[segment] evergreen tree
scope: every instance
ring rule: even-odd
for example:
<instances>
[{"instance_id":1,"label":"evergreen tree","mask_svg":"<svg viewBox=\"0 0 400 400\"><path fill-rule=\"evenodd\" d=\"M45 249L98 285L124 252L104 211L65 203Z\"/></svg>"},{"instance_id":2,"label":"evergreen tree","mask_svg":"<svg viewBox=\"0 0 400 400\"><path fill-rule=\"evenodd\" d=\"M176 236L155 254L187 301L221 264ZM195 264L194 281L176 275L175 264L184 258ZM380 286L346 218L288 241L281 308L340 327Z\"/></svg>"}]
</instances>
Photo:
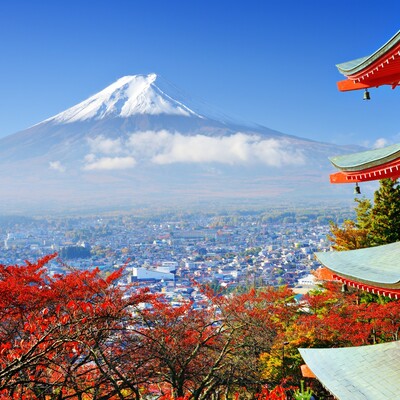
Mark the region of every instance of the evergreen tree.
<instances>
[{"instance_id":1,"label":"evergreen tree","mask_svg":"<svg viewBox=\"0 0 400 400\"><path fill-rule=\"evenodd\" d=\"M341 228L331 221L331 235L328 235L328 239L333 243L332 247L336 250L350 250L392 243L400 240L400 187L397 180L388 179L380 180L380 186L374 195L374 204L372 205L370 200L365 198L361 199L354 199L357 204L355 209L356 215L356 221L346 220Z\"/></svg>"},{"instance_id":2,"label":"evergreen tree","mask_svg":"<svg viewBox=\"0 0 400 400\"><path fill-rule=\"evenodd\" d=\"M355 201L357 204L356 208L355 208L357 224L357 228L365 231L368 232L371 230L371 220L372 204L370 200L365 197L361 199L355 198Z\"/></svg>"},{"instance_id":3,"label":"evergreen tree","mask_svg":"<svg viewBox=\"0 0 400 400\"><path fill-rule=\"evenodd\" d=\"M371 245L381 245L396 242L400 240L400 187L397 180L388 179L380 180L380 186L374 195L374 205L371 211L370 220L371 220L370 235Z\"/></svg>"}]
</instances>

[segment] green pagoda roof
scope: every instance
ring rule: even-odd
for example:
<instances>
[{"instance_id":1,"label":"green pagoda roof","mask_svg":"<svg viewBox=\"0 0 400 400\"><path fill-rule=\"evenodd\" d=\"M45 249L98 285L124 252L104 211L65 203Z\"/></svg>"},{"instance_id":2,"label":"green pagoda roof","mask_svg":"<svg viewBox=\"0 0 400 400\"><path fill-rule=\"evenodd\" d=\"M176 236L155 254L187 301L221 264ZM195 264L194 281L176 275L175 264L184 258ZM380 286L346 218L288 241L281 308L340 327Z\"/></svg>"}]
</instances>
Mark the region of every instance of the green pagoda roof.
<instances>
[{"instance_id":1,"label":"green pagoda roof","mask_svg":"<svg viewBox=\"0 0 400 400\"><path fill-rule=\"evenodd\" d=\"M390 244L362 249L343 251L318 252L314 254L321 263L335 274L342 277L369 285L395 289L400 288L400 242Z\"/></svg>"},{"instance_id":2,"label":"green pagoda roof","mask_svg":"<svg viewBox=\"0 0 400 400\"><path fill-rule=\"evenodd\" d=\"M365 69L377 60L391 49L398 43L400 42L400 31L399 31L381 47L379 49L369 56L364 57L360 58L350 61L338 64L335 66L338 68L339 72L346 76L352 75L357 73Z\"/></svg>"},{"instance_id":3,"label":"green pagoda roof","mask_svg":"<svg viewBox=\"0 0 400 400\"><path fill-rule=\"evenodd\" d=\"M396 144L378 149L355 153L339 156L329 158L332 164L337 168L343 171L357 171L369 168L378 166L394 160L400 157L400 144Z\"/></svg>"},{"instance_id":4,"label":"green pagoda roof","mask_svg":"<svg viewBox=\"0 0 400 400\"><path fill-rule=\"evenodd\" d=\"M379 400L398 399L400 395L400 341L381 344L347 348L299 349L301 355L308 366L318 379L338 400Z\"/></svg>"}]
</instances>

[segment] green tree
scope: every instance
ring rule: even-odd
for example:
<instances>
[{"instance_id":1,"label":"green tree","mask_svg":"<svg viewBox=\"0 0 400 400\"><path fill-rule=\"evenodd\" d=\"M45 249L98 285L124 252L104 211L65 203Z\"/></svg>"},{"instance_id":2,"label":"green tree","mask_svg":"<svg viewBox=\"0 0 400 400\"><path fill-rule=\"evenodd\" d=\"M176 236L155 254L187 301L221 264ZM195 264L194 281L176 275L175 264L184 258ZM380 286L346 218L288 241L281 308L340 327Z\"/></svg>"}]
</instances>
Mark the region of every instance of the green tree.
<instances>
[{"instance_id":1,"label":"green tree","mask_svg":"<svg viewBox=\"0 0 400 400\"><path fill-rule=\"evenodd\" d=\"M380 180L380 186L374 195L374 205L371 211L370 217L371 221L370 230L370 235L371 245L381 245L396 242L400 240L400 187L397 180L388 179Z\"/></svg>"},{"instance_id":2,"label":"green tree","mask_svg":"<svg viewBox=\"0 0 400 400\"><path fill-rule=\"evenodd\" d=\"M343 226L339 227L336 223L331 222L331 235L328 235L328 239L333 243L332 247L337 251L357 249L392 243L400 240L400 188L397 180L388 179L380 180L380 186L374 195L374 203L372 204L370 200L365 198L359 199L354 199L357 204L355 209L356 217L356 221L348 220L344 221Z\"/></svg>"}]
</instances>

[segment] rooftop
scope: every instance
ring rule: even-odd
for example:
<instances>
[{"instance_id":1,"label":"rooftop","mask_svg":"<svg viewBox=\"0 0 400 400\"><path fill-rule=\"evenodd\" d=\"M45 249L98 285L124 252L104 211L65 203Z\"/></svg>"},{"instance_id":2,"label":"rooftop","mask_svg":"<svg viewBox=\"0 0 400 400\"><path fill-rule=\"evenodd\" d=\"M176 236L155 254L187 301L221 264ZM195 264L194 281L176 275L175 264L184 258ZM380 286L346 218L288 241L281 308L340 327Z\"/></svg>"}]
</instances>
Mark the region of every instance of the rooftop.
<instances>
[{"instance_id":1,"label":"rooftop","mask_svg":"<svg viewBox=\"0 0 400 400\"><path fill-rule=\"evenodd\" d=\"M387 53L400 42L400 31L399 31L382 46L372 54L368 56L363 57L353 60L338 64L336 66L341 73L346 76L352 75L357 73L365 69L380 58Z\"/></svg>"},{"instance_id":2,"label":"rooftop","mask_svg":"<svg viewBox=\"0 0 400 400\"><path fill-rule=\"evenodd\" d=\"M390 244L361 249L337 252L339 251L320 252L315 253L318 260L326 267L337 275L364 283L368 285L377 286L385 288L400 289L400 270L399 266L400 254L400 242Z\"/></svg>"},{"instance_id":3,"label":"rooftop","mask_svg":"<svg viewBox=\"0 0 400 400\"><path fill-rule=\"evenodd\" d=\"M393 89L400 84L400 30L393 37L371 55L335 65L341 73L348 78L337 83L339 90L344 91L366 89L383 85L391 85Z\"/></svg>"},{"instance_id":4,"label":"rooftop","mask_svg":"<svg viewBox=\"0 0 400 400\"><path fill-rule=\"evenodd\" d=\"M400 348L400 341L367 346L343 348L307 349L299 349L301 355L308 366L322 384L337 398L341 400L383 400L399 398L400 388Z\"/></svg>"},{"instance_id":5,"label":"rooftop","mask_svg":"<svg viewBox=\"0 0 400 400\"><path fill-rule=\"evenodd\" d=\"M337 156L330 158L331 163L337 168L343 171L358 171L369 168L375 167L392 161L400 157L400 144L396 144L386 147L377 149Z\"/></svg>"}]
</instances>

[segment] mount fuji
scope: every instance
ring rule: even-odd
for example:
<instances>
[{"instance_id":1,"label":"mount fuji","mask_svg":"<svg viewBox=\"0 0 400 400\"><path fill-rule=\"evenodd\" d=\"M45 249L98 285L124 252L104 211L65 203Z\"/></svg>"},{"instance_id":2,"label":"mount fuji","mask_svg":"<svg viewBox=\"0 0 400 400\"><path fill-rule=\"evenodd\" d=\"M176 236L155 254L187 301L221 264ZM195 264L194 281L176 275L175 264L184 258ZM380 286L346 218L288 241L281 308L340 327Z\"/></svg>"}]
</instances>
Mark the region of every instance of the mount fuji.
<instances>
[{"instance_id":1,"label":"mount fuji","mask_svg":"<svg viewBox=\"0 0 400 400\"><path fill-rule=\"evenodd\" d=\"M262 201L266 198L280 203L281 196L289 194L293 199L306 200L331 197L334 192L328 185L328 175L332 170L327 157L350 152L352 148L313 141L281 133L258 125L236 121L202 102L193 100L174 86L155 74L124 76L103 90L74 106L27 129L0 139L0 176L3 211L40 210L78 210L104 208L192 204L213 201Z\"/></svg>"}]
</instances>

